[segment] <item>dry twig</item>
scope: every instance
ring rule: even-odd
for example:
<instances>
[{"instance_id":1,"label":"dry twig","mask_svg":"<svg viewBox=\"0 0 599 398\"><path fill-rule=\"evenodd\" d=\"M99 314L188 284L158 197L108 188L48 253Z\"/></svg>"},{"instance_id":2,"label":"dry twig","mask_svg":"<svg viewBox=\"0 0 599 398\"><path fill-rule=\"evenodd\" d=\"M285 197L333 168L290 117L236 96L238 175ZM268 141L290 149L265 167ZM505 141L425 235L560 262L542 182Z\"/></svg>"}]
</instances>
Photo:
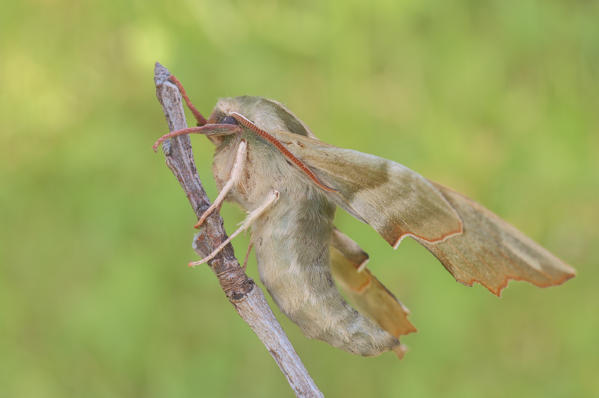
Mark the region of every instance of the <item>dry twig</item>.
<instances>
[{"instance_id":1,"label":"dry twig","mask_svg":"<svg viewBox=\"0 0 599 398\"><path fill-rule=\"evenodd\" d=\"M225 294L239 314L256 334L269 351L298 397L320 397L324 396L317 388L268 305L262 292L246 274L236 259L231 245L227 245L208 265L214 271ZM189 136L180 136L164 141L162 147L168 166L177 178L198 218L209 207L210 203L198 176L192 153ZM169 71L157 62L155 68L155 80L157 96L163 108L170 131L187 127L180 94L176 86L167 80L170 75ZM193 247L201 257L208 255L227 238L220 215L216 211L206 219L199 232L194 238Z\"/></svg>"}]
</instances>

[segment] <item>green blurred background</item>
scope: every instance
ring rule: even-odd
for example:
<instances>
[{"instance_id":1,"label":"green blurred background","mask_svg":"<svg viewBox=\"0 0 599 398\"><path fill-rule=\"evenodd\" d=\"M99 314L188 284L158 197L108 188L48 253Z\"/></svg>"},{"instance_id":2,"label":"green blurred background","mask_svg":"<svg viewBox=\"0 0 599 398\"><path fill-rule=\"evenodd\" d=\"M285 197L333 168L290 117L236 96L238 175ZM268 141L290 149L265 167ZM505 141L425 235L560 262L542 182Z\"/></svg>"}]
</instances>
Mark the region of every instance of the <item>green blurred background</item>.
<instances>
[{"instance_id":1,"label":"green blurred background","mask_svg":"<svg viewBox=\"0 0 599 398\"><path fill-rule=\"evenodd\" d=\"M412 349L402 362L389 353L376 358L359 358L302 336L297 327L276 313L317 384L328 397L505 397L599 397L599 267L599 215L599 4L595 1L309 1L215 1L127 2L28 0L3 4L0 16L0 128L3 148L0 166L0 397L232 397L292 397L292 392L268 353L229 305L209 268L187 269L186 262L197 257L190 247L195 219L178 184L150 144L167 129L153 86L153 62L160 61L183 81L197 106L207 114L219 96L250 94L279 99L302 118L323 141L390 158L477 199L577 268L579 276L561 287L542 290L514 281L499 300L481 287L466 288L455 282L426 250L407 239L396 253L368 227L339 212L337 224L371 254L371 268L410 309L419 332L402 339ZM210 170L212 145L200 136L192 138L202 179L213 199L216 193ZM222 211L229 232L244 216L238 208L226 204ZM235 240L238 257L244 255L248 236ZM248 271L258 279L253 258Z\"/></svg>"}]
</instances>

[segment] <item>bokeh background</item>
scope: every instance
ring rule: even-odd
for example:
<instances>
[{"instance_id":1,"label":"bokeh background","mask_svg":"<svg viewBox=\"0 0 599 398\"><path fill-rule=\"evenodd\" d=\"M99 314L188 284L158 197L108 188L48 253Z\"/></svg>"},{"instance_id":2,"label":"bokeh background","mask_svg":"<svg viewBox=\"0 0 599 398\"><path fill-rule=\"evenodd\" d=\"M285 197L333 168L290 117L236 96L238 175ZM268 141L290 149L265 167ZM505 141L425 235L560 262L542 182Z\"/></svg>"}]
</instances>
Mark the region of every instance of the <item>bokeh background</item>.
<instances>
[{"instance_id":1,"label":"bokeh background","mask_svg":"<svg viewBox=\"0 0 599 398\"><path fill-rule=\"evenodd\" d=\"M319 387L328 397L594 397L599 396L599 254L599 3L592 1L306 1L109 1L27 0L3 3L0 15L0 266L0 397L285 397L293 394L268 353L231 308L208 267L190 270L185 264L196 257L190 246L195 220L181 189L151 145L167 128L153 88L153 62L160 61L183 81L197 106L207 114L219 96L250 94L270 97L286 103L324 141L390 158L477 199L577 268L579 276L559 288L542 289L514 281L499 300L478 285L470 289L457 283L424 248L407 239L396 252L366 226L339 211L337 224L371 254L371 268L409 308L419 332L402 339L411 349L403 362L388 354L375 358L359 358L303 337L296 326L276 313ZM212 145L202 137L193 137L200 175L213 199L216 193L210 170ZM226 204L222 211L229 232L244 216L238 208ZM237 256L244 256L248 237L235 240ZM248 271L258 279L253 258Z\"/></svg>"}]
</instances>

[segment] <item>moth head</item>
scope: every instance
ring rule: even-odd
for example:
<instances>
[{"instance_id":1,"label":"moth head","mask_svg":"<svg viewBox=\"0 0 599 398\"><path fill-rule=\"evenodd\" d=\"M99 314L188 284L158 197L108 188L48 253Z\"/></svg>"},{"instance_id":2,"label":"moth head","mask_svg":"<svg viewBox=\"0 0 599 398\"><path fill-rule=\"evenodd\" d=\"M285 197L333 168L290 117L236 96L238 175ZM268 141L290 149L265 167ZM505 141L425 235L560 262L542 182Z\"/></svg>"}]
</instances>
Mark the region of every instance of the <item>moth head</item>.
<instances>
[{"instance_id":1,"label":"moth head","mask_svg":"<svg viewBox=\"0 0 599 398\"><path fill-rule=\"evenodd\" d=\"M241 96L237 97L223 98L219 99L209 119L209 123L231 123L235 124L234 120L230 115L234 112L241 114L260 128L268 132L275 131L286 131L305 136L314 137L314 135L305 124L283 105L279 102L261 97L251 96Z\"/></svg>"}]
</instances>

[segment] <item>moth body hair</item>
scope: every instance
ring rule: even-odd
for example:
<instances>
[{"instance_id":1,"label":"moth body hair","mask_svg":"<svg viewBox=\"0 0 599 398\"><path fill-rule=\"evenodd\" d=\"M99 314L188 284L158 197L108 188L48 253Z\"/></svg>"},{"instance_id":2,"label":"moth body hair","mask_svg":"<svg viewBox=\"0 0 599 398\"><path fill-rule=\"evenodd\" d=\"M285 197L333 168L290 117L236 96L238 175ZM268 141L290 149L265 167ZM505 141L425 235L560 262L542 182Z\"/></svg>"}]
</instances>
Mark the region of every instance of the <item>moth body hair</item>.
<instances>
[{"instance_id":1,"label":"moth body hair","mask_svg":"<svg viewBox=\"0 0 599 398\"><path fill-rule=\"evenodd\" d=\"M226 136L216 149L213 167L216 183L221 189L230 173L238 143L243 139L247 141L248 151L243 176L226 198L237 203L248 212L257 208L271 190L280 191L279 201L262 216L255 220L251 228L251 238L255 251L261 280L283 313L299 326L306 336L327 342L333 346L355 354L370 356L391 350L399 344L399 340L351 307L344 299L336 287L331 274L329 248L333 231L333 219L336 206L302 172L292 165L266 142L248 132L238 136Z\"/></svg>"}]
</instances>

